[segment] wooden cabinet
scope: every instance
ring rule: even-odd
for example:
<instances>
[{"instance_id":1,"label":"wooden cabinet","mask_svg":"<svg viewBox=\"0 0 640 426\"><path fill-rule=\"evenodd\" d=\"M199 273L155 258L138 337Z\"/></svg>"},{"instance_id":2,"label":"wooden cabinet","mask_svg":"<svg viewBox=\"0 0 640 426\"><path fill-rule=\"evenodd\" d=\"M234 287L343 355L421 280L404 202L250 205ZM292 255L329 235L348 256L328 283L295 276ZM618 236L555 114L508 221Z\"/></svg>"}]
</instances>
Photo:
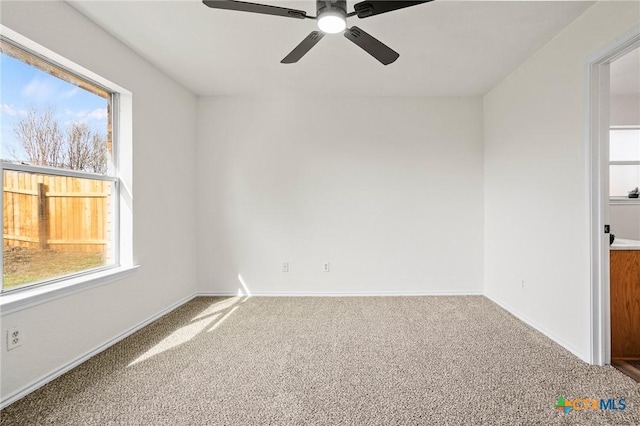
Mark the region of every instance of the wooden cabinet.
<instances>
[{"instance_id":1,"label":"wooden cabinet","mask_svg":"<svg viewBox=\"0 0 640 426\"><path fill-rule=\"evenodd\" d=\"M611 250L610 263L611 341L611 359L640 359L640 250Z\"/></svg>"}]
</instances>

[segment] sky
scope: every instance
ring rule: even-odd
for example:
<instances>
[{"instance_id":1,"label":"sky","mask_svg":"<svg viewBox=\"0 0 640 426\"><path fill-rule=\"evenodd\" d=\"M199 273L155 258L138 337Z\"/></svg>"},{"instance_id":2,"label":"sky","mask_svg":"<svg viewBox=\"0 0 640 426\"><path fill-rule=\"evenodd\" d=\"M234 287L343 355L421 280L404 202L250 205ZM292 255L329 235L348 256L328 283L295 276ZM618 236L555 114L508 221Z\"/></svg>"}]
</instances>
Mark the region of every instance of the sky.
<instances>
[{"instance_id":1,"label":"sky","mask_svg":"<svg viewBox=\"0 0 640 426\"><path fill-rule=\"evenodd\" d=\"M13 155L11 147L19 157L24 155L16 138L13 129L32 107L42 111L50 108L64 131L71 122L84 122L95 132L106 138L107 120L107 100L83 89L2 53L0 57L0 133L1 141L0 158L4 159L25 161L26 158L17 158Z\"/></svg>"}]
</instances>

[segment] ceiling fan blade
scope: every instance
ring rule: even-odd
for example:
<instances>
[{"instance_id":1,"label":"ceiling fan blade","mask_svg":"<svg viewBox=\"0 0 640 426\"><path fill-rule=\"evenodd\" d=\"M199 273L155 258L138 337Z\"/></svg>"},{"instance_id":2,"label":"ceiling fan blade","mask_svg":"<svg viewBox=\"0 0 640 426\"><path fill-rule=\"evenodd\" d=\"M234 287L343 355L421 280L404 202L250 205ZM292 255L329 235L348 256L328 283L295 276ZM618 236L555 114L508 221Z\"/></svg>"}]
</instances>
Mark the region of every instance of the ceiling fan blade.
<instances>
[{"instance_id":1,"label":"ceiling fan blade","mask_svg":"<svg viewBox=\"0 0 640 426\"><path fill-rule=\"evenodd\" d=\"M210 8L231 10L264 14L279 16L302 19L307 18L307 13L303 11L285 8L267 5L246 2L233 0L203 0L203 3Z\"/></svg>"},{"instance_id":2,"label":"ceiling fan blade","mask_svg":"<svg viewBox=\"0 0 640 426\"><path fill-rule=\"evenodd\" d=\"M404 1L404 0L381 1L377 0L367 0L354 5L355 13L359 18L364 18L388 12L433 1L433 0Z\"/></svg>"},{"instance_id":3,"label":"ceiling fan blade","mask_svg":"<svg viewBox=\"0 0 640 426\"><path fill-rule=\"evenodd\" d=\"M345 30L344 35L345 37L360 47L375 58L384 65L387 65L394 62L399 56L399 54L381 42L358 27L354 26Z\"/></svg>"},{"instance_id":4,"label":"ceiling fan blade","mask_svg":"<svg viewBox=\"0 0 640 426\"><path fill-rule=\"evenodd\" d=\"M312 48L324 37L324 33L319 31L313 31L280 62L284 64L296 63Z\"/></svg>"}]
</instances>

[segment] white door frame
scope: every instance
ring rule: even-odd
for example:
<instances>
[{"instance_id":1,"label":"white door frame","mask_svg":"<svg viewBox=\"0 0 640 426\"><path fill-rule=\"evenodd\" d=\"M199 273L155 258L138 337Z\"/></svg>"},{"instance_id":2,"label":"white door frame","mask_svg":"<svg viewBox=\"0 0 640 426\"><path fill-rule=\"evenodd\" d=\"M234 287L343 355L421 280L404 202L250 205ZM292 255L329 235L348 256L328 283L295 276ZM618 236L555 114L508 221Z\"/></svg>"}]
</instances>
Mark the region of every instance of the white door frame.
<instances>
[{"instance_id":1,"label":"white door frame","mask_svg":"<svg viewBox=\"0 0 640 426\"><path fill-rule=\"evenodd\" d=\"M609 279L609 235L604 233L604 226L609 223L609 131L610 125L609 66L611 62L640 46L640 24L589 58L586 65L587 85L587 139L589 156L590 220L591 284L590 310L591 314L591 363L597 365L610 364L611 357L610 308Z\"/></svg>"}]
</instances>

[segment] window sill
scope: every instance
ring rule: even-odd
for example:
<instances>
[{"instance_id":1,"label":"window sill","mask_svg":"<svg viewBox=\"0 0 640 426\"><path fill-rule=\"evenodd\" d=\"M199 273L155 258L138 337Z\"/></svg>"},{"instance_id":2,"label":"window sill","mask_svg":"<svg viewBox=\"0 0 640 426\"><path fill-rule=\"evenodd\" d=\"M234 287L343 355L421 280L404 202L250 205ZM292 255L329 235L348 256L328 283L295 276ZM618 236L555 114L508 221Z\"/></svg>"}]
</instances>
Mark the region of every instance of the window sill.
<instances>
[{"instance_id":1,"label":"window sill","mask_svg":"<svg viewBox=\"0 0 640 426\"><path fill-rule=\"evenodd\" d=\"M68 279L47 285L31 288L25 288L24 290L0 295L0 316L12 313L44 303L66 296L118 280L133 274L139 267L139 265L113 268L81 276Z\"/></svg>"},{"instance_id":2,"label":"window sill","mask_svg":"<svg viewBox=\"0 0 640 426\"><path fill-rule=\"evenodd\" d=\"M616 197L610 197L609 201L610 205L622 204L626 205L629 204L633 205L638 204L640 204L640 198L617 197Z\"/></svg>"}]
</instances>

